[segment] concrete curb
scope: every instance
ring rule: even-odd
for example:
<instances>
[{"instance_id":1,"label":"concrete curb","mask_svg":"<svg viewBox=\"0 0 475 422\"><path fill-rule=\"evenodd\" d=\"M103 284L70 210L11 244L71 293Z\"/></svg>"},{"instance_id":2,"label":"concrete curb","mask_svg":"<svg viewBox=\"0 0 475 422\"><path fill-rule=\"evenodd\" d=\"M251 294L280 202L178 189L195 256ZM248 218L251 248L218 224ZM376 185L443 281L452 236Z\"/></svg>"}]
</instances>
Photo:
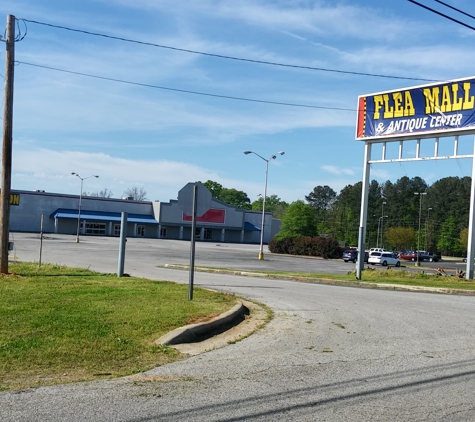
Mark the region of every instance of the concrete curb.
<instances>
[{"instance_id":1,"label":"concrete curb","mask_svg":"<svg viewBox=\"0 0 475 422\"><path fill-rule=\"evenodd\" d=\"M416 286L393 284L377 283L373 283L362 281L352 281L333 279L314 278L299 276L290 276L277 274L255 273L251 271L241 271L217 269L211 269L195 267L195 271L204 272L209 272L254 277L273 279L291 280L319 284L337 285L340 286L366 288L405 291L431 293L456 295L475 296L475 290L470 290L446 288ZM189 267L185 265L171 264L166 264L164 268L183 269L188 269Z\"/></svg>"},{"instance_id":2,"label":"concrete curb","mask_svg":"<svg viewBox=\"0 0 475 422\"><path fill-rule=\"evenodd\" d=\"M210 335L215 332L222 332L230 327L235 325L245 319L245 315L249 313L248 308L241 302L236 305L230 310L209 321L196 324L192 324L178 328L166 334L154 342L155 345L172 345L197 342L202 338Z\"/></svg>"}]
</instances>

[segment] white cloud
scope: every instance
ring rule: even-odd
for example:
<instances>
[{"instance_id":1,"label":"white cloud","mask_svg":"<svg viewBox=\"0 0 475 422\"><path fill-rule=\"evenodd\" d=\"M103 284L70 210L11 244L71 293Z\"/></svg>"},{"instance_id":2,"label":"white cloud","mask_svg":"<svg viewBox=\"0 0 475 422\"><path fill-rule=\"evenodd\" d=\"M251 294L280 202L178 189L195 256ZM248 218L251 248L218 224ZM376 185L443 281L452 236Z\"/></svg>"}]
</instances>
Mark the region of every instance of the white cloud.
<instances>
[{"instance_id":1,"label":"white cloud","mask_svg":"<svg viewBox=\"0 0 475 422\"><path fill-rule=\"evenodd\" d=\"M337 175L350 176L354 176L355 174L355 170L350 168L336 167L338 166L328 165L323 165L321 168L326 171L333 174Z\"/></svg>"},{"instance_id":2,"label":"white cloud","mask_svg":"<svg viewBox=\"0 0 475 422\"><path fill-rule=\"evenodd\" d=\"M217 174L196 165L183 162L176 162L165 160L143 160L123 159L100 153L88 153L73 151L60 152L46 149L30 150L23 150L16 148L13 153L12 188L26 190L42 189L57 193L75 193L78 188L78 181L70 172L79 173L83 178L92 175L99 175L98 179L92 178L84 182L84 190L90 192L98 191L106 188L112 191L115 197L120 197L125 189L135 186L144 186L148 193L149 200L160 199L164 201L176 198L177 193L187 182L201 180L220 180Z\"/></svg>"}]
</instances>

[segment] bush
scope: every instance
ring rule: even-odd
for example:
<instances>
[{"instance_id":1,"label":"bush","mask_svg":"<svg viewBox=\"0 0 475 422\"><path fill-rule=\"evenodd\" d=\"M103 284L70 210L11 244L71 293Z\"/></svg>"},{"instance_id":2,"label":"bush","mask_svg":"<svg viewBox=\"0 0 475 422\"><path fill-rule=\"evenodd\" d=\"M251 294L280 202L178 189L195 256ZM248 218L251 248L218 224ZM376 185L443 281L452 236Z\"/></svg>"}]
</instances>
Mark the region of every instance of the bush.
<instances>
[{"instance_id":1,"label":"bush","mask_svg":"<svg viewBox=\"0 0 475 422\"><path fill-rule=\"evenodd\" d=\"M280 237L276 236L269 242L268 247L270 252L275 253L297 255L322 257L328 259L340 258L342 255L342 251L338 243L335 239L315 236L308 236Z\"/></svg>"}]
</instances>

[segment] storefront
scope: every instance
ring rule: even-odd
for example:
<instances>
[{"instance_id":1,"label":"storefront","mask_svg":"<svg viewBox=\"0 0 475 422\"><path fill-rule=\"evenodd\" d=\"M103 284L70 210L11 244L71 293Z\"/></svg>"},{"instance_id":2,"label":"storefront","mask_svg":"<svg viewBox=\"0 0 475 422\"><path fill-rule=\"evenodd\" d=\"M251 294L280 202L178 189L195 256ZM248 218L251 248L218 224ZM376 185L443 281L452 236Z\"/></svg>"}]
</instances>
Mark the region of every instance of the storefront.
<instances>
[{"instance_id":1,"label":"storefront","mask_svg":"<svg viewBox=\"0 0 475 422\"><path fill-rule=\"evenodd\" d=\"M79 213L79 195L58 194L39 191L12 191L12 198L10 210L10 231L40 233L42 220L44 233L76 234L78 229L81 235L108 236L119 236L121 229L121 213L127 212L127 237L136 237L191 240L191 218L182 211L177 200L166 202L154 202L82 196ZM259 243L263 212L243 210L212 198L207 211L196 219L195 239L202 241L240 243ZM266 213L264 224L264 244L268 242L280 229L280 220L274 219L270 213Z\"/></svg>"}]
</instances>

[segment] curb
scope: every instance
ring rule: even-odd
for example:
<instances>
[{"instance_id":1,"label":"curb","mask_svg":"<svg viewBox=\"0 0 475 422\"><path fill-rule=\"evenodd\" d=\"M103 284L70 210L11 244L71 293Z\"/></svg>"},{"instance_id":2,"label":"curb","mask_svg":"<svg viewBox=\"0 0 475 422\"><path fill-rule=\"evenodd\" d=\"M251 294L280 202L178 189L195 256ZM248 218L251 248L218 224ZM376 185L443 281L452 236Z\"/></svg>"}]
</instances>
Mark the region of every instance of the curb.
<instances>
[{"instance_id":1,"label":"curb","mask_svg":"<svg viewBox=\"0 0 475 422\"><path fill-rule=\"evenodd\" d=\"M155 345L173 345L185 343L191 343L201 341L205 337L209 337L216 333L224 332L226 330L230 327L236 325L240 322L245 319L245 315L249 313L249 309L241 302L236 305L230 310L209 321L201 323L188 325L176 329L164 335L154 342Z\"/></svg>"},{"instance_id":2,"label":"curb","mask_svg":"<svg viewBox=\"0 0 475 422\"><path fill-rule=\"evenodd\" d=\"M475 296L475 290L470 290L432 287L416 286L393 284L377 283L373 283L362 281L351 281L334 279L312 278L301 276L290 276L277 274L255 273L251 271L246 271L219 269L211 269L195 267L195 271L204 272L209 272L234 275L263 278L289 280L320 284L335 285L349 287L370 288L374 289L406 291L414 292L443 294L456 295ZM173 264L167 264L162 267L173 269L188 269L189 267L185 265Z\"/></svg>"}]
</instances>

